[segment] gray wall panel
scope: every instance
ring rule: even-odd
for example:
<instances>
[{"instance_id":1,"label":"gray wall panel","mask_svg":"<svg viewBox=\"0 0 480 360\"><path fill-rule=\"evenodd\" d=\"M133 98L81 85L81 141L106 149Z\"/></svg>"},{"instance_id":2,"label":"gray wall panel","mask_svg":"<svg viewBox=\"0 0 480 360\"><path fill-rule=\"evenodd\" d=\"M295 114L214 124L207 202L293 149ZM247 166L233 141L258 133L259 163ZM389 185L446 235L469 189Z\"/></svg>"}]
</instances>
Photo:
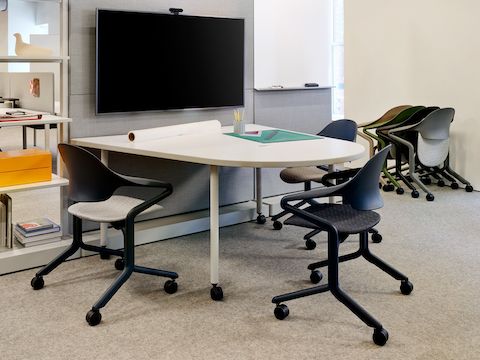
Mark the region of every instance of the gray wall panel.
<instances>
[{"instance_id":1,"label":"gray wall panel","mask_svg":"<svg viewBox=\"0 0 480 360\"><path fill-rule=\"evenodd\" d=\"M331 89L317 89L313 90L308 90L254 91L255 113L255 123L281 128L315 134L319 132L332 118L331 107ZM271 196L303 189L303 185L294 185L284 183L279 177L279 173L282 169L265 169L262 173L262 183L264 196Z\"/></svg>"},{"instance_id":2,"label":"gray wall panel","mask_svg":"<svg viewBox=\"0 0 480 360\"><path fill-rule=\"evenodd\" d=\"M245 117L247 121L262 124L315 133L330 117L330 91L313 90L309 91L286 91L281 94L258 93L253 91L253 0L174 0L138 0L134 1L114 0L70 0L70 115L74 121L71 126L71 137L78 137L125 134L130 130L215 119L220 120L223 125L231 125L233 118L231 109L195 110L101 115L95 116L95 8L147 11L167 12L169 7L182 7L185 15L204 15L245 18ZM166 214L180 213L208 208L209 181L208 167L186 163L118 154L112 154L110 162L111 166L118 171L137 175L157 178L172 182L175 189L174 195L165 201ZM222 168L220 174L220 199L222 204L228 204L250 200L254 193L252 169ZM268 195L292 191L292 186L283 184L278 178L278 170L268 170L264 172L264 193ZM132 91L132 102L135 95Z\"/></svg>"}]
</instances>

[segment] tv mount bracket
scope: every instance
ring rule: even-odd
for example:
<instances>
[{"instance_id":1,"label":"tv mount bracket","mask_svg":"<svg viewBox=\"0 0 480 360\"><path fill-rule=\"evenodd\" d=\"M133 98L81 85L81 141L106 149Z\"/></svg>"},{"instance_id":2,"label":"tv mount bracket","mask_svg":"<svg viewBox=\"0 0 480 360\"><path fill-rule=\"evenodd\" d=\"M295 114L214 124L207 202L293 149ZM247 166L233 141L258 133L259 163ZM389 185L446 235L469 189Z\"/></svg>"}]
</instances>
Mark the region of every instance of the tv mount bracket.
<instances>
[{"instance_id":1,"label":"tv mount bracket","mask_svg":"<svg viewBox=\"0 0 480 360\"><path fill-rule=\"evenodd\" d=\"M183 9L179 8L169 8L169 11L174 15L178 15L183 12Z\"/></svg>"}]
</instances>

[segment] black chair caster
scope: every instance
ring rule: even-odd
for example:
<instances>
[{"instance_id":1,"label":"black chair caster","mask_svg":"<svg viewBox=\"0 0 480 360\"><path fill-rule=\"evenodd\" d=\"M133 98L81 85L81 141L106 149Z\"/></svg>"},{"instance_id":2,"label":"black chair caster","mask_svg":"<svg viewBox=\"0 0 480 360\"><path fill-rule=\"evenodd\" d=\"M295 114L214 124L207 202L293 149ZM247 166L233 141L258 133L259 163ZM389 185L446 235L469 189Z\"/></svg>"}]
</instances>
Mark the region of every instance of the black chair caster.
<instances>
[{"instance_id":1,"label":"black chair caster","mask_svg":"<svg viewBox=\"0 0 480 360\"><path fill-rule=\"evenodd\" d=\"M119 258L115 261L114 265L117 270L122 271L125 267L125 262L123 258Z\"/></svg>"},{"instance_id":2,"label":"black chair caster","mask_svg":"<svg viewBox=\"0 0 480 360\"><path fill-rule=\"evenodd\" d=\"M443 180L439 180L437 183L437 186L442 187L446 186L445 185L445 182Z\"/></svg>"},{"instance_id":3,"label":"black chair caster","mask_svg":"<svg viewBox=\"0 0 480 360\"><path fill-rule=\"evenodd\" d=\"M417 190L413 190L411 193L412 198L418 198L419 196L419 192Z\"/></svg>"},{"instance_id":4,"label":"black chair caster","mask_svg":"<svg viewBox=\"0 0 480 360\"><path fill-rule=\"evenodd\" d=\"M311 239L307 239L305 243L306 248L307 250L311 250L315 249L317 244L316 243L315 241Z\"/></svg>"},{"instance_id":5,"label":"black chair caster","mask_svg":"<svg viewBox=\"0 0 480 360\"><path fill-rule=\"evenodd\" d=\"M401 282L401 286L400 287L401 293L405 295L409 295L413 290L413 285L410 281L406 280L405 280Z\"/></svg>"},{"instance_id":6,"label":"black chair caster","mask_svg":"<svg viewBox=\"0 0 480 360\"><path fill-rule=\"evenodd\" d=\"M310 281L314 284L318 284L322 279L323 278L323 274L318 270L313 270L310 275Z\"/></svg>"},{"instance_id":7,"label":"black chair caster","mask_svg":"<svg viewBox=\"0 0 480 360\"><path fill-rule=\"evenodd\" d=\"M43 288L44 286L44 281L42 276L35 276L31 281L31 285L34 290L39 290Z\"/></svg>"},{"instance_id":8,"label":"black chair caster","mask_svg":"<svg viewBox=\"0 0 480 360\"><path fill-rule=\"evenodd\" d=\"M86 315L86 319L87 323L91 326L95 326L99 324L101 322L102 316L99 310L93 309L89 311L88 311Z\"/></svg>"},{"instance_id":9,"label":"black chair caster","mask_svg":"<svg viewBox=\"0 0 480 360\"><path fill-rule=\"evenodd\" d=\"M263 215L258 215L256 221L259 224L265 224L266 222L266 217Z\"/></svg>"},{"instance_id":10,"label":"black chair caster","mask_svg":"<svg viewBox=\"0 0 480 360\"><path fill-rule=\"evenodd\" d=\"M426 185L430 185L432 182L432 180L428 177L423 177L425 178L421 178L422 183Z\"/></svg>"},{"instance_id":11,"label":"black chair caster","mask_svg":"<svg viewBox=\"0 0 480 360\"><path fill-rule=\"evenodd\" d=\"M452 182L450 185L451 189L455 190L459 188L459 184L456 182Z\"/></svg>"},{"instance_id":12,"label":"black chair caster","mask_svg":"<svg viewBox=\"0 0 480 360\"><path fill-rule=\"evenodd\" d=\"M178 284L173 279L171 280L167 280L164 284L164 291L168 294L173 294L177 291L178 287Z\"/></svg>"},{"instance_id":13,"label":"black chair caster","mask_svg":"<svg viewBox=\"0 0 480 360\"><path fill-rule=\"evenodd\" d=\"M286 304L280 304L278 305L277 305L274 311L274 313L275 317L279 320L284 320L289 314L289 310Z\"/></svg>"},{"instance_id":14,"label":"black chair caster","mask_svg":"<svg viewBox=\"0 0 480 360\"><path fill-rule=\"evenodd\" d=\"M385 184L387 185L383 185L383 191L386 192L390 192L394 191L395 187L393 184Z\"/></svg>"},{"instance_id":15,"label":"black chair caster","mask_svg":"<svg viewBox=\"0 0 480 360\"><path fill-rule=\"evenodd\" d=\"M273 227L275 230L279 230L282 229L283 225L280 221L276 220L278 221L274 221L273 226Z\"/></svg>"},{"instance_id":16,"label":"black chair caster","mask_svg":"<svg viewBox=\"0 0 480 360\"><path fill-rule=\"evenodd\" d=\"M429 201L433 201L434 199L434 195L430 193L429 192L426 196L426 200Z\"/></svg>"},{"instance_id":17,"label":"black chair caster","mask_svg":"<svg viewBox=\"0 0 480 360\"><path fill-rule=\"evenodd\" d=\"M396 192L398 195L403 195L404 193L404 189L402 188L398 188L397 187Z\"/></svg>"},{"instance_id":18,"label":"black chair caster","mask_svg":"<svg viewBox=\"0 0 480 360\"><path fill-rule=\"evenodd\" d=\"M467 185L465 188L466 192L473 192L473 187L471 185Z\"/></svg>"},{"instance_id":19,"label":"black chair caster","mask_svg":"<svg viewBox=\"0 0 480 360\"><path fill-rule=\"evenodd\" d=\"M210 291L211 299L215 301L219 301L223 299L223 291L221 287L213 286Z\"/></svg>"},{"instance_id":20,"label":"black chair caster","mask_svg":"<svg viewBox=\"0 0 480 360\"><path fill-rule=\"evenodd\" d=\"M381 242L383 238L381 234L377 233L373 233L371 237L372 241L372 242L376 243L380 243Z\"/></svg>"},{"instance_id":21,"label":"black chair caster","mask_svg":"<svg viewBox=\"0 0 480 360\"><path fill-rule=\"evenodd\" d=\"M379 328L381 329L375 329L373 335L373 342L377 345L381 346L385 345L388 340L389 336L388 332L383 328Z\"/></svg>"}]
</instances>

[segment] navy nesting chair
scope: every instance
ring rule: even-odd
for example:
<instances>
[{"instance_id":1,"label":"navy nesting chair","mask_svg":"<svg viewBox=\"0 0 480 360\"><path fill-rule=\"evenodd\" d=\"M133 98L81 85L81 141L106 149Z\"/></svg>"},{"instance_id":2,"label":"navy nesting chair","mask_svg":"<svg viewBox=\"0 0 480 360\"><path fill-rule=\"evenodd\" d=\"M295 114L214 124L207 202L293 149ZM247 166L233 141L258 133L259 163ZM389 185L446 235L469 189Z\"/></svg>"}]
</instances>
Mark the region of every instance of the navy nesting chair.
<instances>
[{"instance_id":1,"label":"navy nesting chair","mask_svg":"<svg viewBox=\"0 0 480 360\"><path fill-rule=\"evenodd\" d=\"M368 231L380 222L380 215L373 211L383 206L378 184L379 175L391 146L388 146L375 155L351 180L342 184L330 187L316 189L286 196L281 201L281 207L293 215L286 220L285 224L325 231L328 233L328 259L308 265L308 269L312 271L310 278L313 283L321 282L322 275L317 269L324 266L328 266L328 284L313 287L274 297L272 301L276 306L274 313L277 319L284 320L289 314L289 308L282 302L329 291L367 325L374 328L373 341L378 345L384 345L388 339L388 333L381 323L372 316L340 288L339 277L339 262L355 259L361 256L397 280L401 281L400 291L407 296L413 290L413 286L407 277L371 253L368 246ZM350 234L360 234L360 245L357 251L350 254L339 256L339 247L342 237ZM313 199L340 195L343 199L343 204L320 204ZM300 201L308 201L311 205L304 209L297 208L291 202Z\"/></svg>"}]
</instances>

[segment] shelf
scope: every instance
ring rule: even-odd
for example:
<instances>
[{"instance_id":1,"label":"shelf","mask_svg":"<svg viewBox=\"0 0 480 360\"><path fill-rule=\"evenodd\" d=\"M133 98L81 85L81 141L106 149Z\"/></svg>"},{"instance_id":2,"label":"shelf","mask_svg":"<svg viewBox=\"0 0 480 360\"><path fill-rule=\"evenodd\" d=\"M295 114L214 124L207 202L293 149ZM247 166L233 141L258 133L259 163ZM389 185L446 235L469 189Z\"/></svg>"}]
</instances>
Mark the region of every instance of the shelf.
<instances>
[{"instance_id":1,"label":"shelf","mask_svg":"<svg viewBox=\"0 0 480 360\"><path fill-rule=\"evenodd\" d=\"M307 87L272 87L258 88L254 88L255 91L283 91L302 90L320 90L331 89L335 87L333 86L327 85L327 86Z\"/></svg>"},{"instance_id":2,"label":"shelf","mask_svg":"<svg viewBox=\"0 0 480 360\"><path fill-rule=\"evenodd\" d=\"M60 63L65 62L69 60L69 57L62 57L58 56L48 57L31 57L11 56L0 56L0 63Z\"/></svg>"},{"instance_id":3,"label":"shelf","mask_svg":"<svg viewBox=\"0 0 480 360\"><path fill-rule=\"evenodd\" d=\"M15 244L13 249L2 249L0 252L0 275L41 266L46 264L52 260L56 256L62 252L70 246L72 242L71 238L63 238L65 239L46 244L27 247L22 247ZM80 258L80 251L78 251L68 259Z\"/></svg>"},{"instance_id":4,"label":"shelf","mask_svg":"<svg viewBox=\"0 0 480 360\"><path fill-rule=\"evenodd\" d=\"M0 193L10 193L29 190L44 189L44 188L61 187L69 185L69 180L61 177L55 174L52 174L52 180L45 182L39 182L27 184L8 186L4 187L0 187Z\"/></svg>"}]
</instances>

